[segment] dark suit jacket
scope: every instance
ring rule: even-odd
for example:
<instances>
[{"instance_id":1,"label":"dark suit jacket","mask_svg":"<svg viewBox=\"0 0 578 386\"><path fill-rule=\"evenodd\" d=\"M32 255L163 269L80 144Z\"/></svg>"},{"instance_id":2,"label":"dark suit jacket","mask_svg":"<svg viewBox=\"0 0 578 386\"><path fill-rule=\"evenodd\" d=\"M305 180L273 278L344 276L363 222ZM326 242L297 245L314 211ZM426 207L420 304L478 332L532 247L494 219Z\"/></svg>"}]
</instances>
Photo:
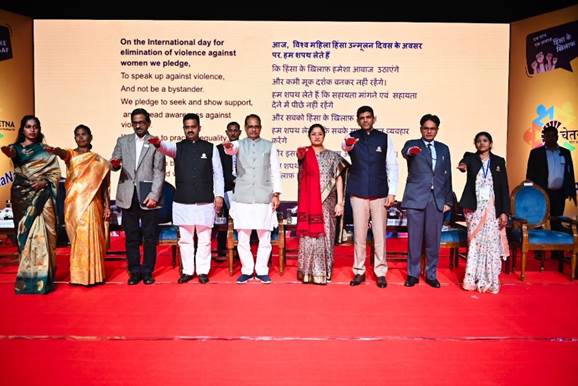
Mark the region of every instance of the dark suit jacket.
<instances>
[{"instance_id":1,"label":"dark suit jacket","mask_svg":"<svg viewBox=\"0 0 578 386\"><path fill-rule=\"evenodd\" d=\"M527 166L526 178L537 184L545 190L548 190L548 166L545 145L532 150L530 153ZM559 147L560 155L564 157L565 161L564 180L563 184L564 198L576 197L576 192L574 170L570 151L562 147Z\"/></svg>"},{"instance_id":2,"label":"dark suit jacket","mask_svg":"<svg viewBox=\"0 0 578 386\"><path fill-rule=\"evenodd\" d=\"M235 186L235 177L232 172L233 168L232 160L232 156L225 153L224 150L223 144L219 144L217 147L221 161L222 166L223 170L224 182L224 190L225 192L229 191L233 191Z\"/></svg>"},{"instance_id":3,"label":"dark suit jacket","mask_svg":"<svg viewBox=\"0 0 578 386\"><path fill-rule=\"evenodd\" d=\"M436 207L439 211L443 211L444 203L451 207L454 203L453 201L451 165L449 148L444 144L434 140L434 144L437 157L435 170L432 170L432 163L431 159L428 155L428 151L422 139L406 141L401 154L407 160L408 172L407 180L402 203L402 208L419 209L424 209L428 202L431 192L431 186L434 185L434 194ZM415 156L407 156L407 150L414 146L419 146L423 151Z\"/></svg>"},{"instance_id":4,"label":"dark suit jacket","mask_svg":"<svg viewBox=\"0 0 578 386\"><path fill-rule=\"evenodd\" d=\"M495 199L495 205L496 217L503 213L509 214L510 210L509 189L505 162L504 158L497 156L490 152L490 171L492 176ZM477 153L466 152L460 162L467 164L467 178L463 193L460 202L461 208L476 210L477 204L475 185L477 175L482 166L482 161Z\"/></svg>"}]
</instances>

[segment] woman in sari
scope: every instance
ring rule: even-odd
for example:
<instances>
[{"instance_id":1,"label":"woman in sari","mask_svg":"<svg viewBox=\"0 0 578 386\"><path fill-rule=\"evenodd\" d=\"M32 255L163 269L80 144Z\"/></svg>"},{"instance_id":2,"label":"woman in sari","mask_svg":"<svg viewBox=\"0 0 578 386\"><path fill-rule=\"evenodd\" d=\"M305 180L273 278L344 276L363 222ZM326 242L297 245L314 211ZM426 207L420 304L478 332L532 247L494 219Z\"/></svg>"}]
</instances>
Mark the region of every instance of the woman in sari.
<instances>
[{"instance_id":1,"label":"woman in sari","mask_svg":"<svg viewBox=\"0 0 578 386\"><path fill-rule=\"evenodd\" d=\"M505 227L508 221L509 206L509 190L505 163L504 159L491 153L492 141L491 135L486 132L480 132L475 137L474 142L477 149L476 153L466 152L458 165L458 169L463 172L467 172L467 180L460 203L463 209L467 224L469 245L465 277L463 283L463 289L468 290L475 290L497 294L500 288L499 277L501 266L501 258L506 259L509 254L509 249L506 236Z\"/></svg>"},{"instance_id":2,"label":"woman in sari","mask_svg":"<svg viewBox=\"0 0 578 386\"><path fill-rule=\"evenodd\" d=\"M14 166L14 179L11 190L11 200L13 207L14 221L17 232L17 241L20 258L15 287L15 293L20 294L45 294L51 291L54 286L56 235L56 220L55 203L58 183L60 178L60 170L57 158L46 152L42 146L43 136L39 119L31 115L27 115L22 118L16 142L11 145L1 147L2 152L12 159Z\"/></svg>"},{"instance_id":3,"label":"woman in sari","mask_svg":"<svg viewBox=\"0 0 578 386\"><path fill-rule=\"evenodd\" d=\"M305 283L324 284L331 281L333 262L333 254L335 239L335 217L343 215L344 205L344 174L349 165L337 152L326 150L323 146L325 135L325 128L319 124L313 124L307 132L312 146L297 149L297 155L299 162L299 182L297 234L299 238L298 269L298 279Z\"/></svg>"},{"instance_id":4,"label":"woman in sari","mask_svg":"<svg viewBox=\"0 0 578 386\"><path fill-rule=\"evenodd\" d=\"M47 151L54 153L64 160L67 166L66 195L64 206L66 230L71 244L70 255L70 283L88 286L104 282L104 258L106 251L108 232L108 220L110 216L109 201L109 185L110 167L109 162L91 150L92 133L86 125L80 125L75 128L74 133L77 148L67 150L56 148L47 147Z\"/></svg>"}]
</instances>

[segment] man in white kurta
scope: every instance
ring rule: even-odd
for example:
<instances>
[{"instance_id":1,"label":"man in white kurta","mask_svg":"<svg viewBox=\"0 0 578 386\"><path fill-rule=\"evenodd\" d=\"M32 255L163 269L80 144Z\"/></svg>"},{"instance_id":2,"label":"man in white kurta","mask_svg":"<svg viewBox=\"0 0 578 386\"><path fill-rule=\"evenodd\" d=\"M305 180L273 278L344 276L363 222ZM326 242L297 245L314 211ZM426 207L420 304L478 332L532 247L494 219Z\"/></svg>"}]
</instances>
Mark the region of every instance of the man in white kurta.
<instances>
[{"instance_id":1,"label":"man in white kurta","mask_svg":"<svg viewBox=\"0 0 578 386\"><path fill-rule=\"evenodd\" d=\"M161 141L157 138L150 141L153 145L158 146L160 152L175 159L175 171L176 189L173 204L173 224L178 225L180 234L179 243L182 262L182 273L178 283L185 283L191 280L196 272L200 283L204 284L209 281L208 276L211 260L211 233L215 218L215 213L220 211L223 205L224 187L223 173L219 154L216 146L199 138L200 127L200 117L196 114L186 114L183 119L183 127L186 139L177 143ZM194 235L196 231L198 243L196 252L194 244Z\"/></svg>"},{"instance_id":2,"label":"man in white kurta","mask_svg":"<svg viewBox=\"0 0 578 386\"><path fill-rule=\"evenodd\" d=\"M245 118L245 130L248 137L241 140L225 144L225 152L230 155L237 155L237 174L230 214L234 222L234 227L238 233L238 251L242 266L241 273L236 282L242 284L252 279L254 273L256 279L264 283L270 283L268 264L272 248L270 243L271 232L278 224L276 211L280 202L281 186L280 167L276 148L270 141L260 138L261 120L257 115L251 114ZM255 263L250 248L250 236L252 230L256 230L259 238L259 245Z\"/></svg>"}]
</instances>

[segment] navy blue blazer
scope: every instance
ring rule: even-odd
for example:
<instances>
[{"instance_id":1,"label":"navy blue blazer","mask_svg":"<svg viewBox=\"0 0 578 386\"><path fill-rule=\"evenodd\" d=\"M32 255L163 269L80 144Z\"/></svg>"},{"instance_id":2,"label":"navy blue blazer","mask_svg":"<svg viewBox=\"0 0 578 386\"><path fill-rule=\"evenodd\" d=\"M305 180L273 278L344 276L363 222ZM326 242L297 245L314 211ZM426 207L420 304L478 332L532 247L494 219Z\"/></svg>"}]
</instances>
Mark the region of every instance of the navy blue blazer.
<instances>
[{"instance_id":1,"label":"navy blue blazer","mask_svg":"<svg viewBox=\"0 0 578 386\"><path fill-rule=\"evenodd\" d=\"M492 176L495 201L495 207L496 217L503 213L509 215L510 207L508 179L506 171L505 159L490 152L490 171ZM477 153L466 152L460 162L467 164L467 178L463 193L460 202L460 207L475 210L477 209L477 203L475 187L476 178L482 166L482 161Z\"/></svg>"},{"instance_id":2,"label":"navy blue blazer","mask_svg":"<svg viewBox=\"0 0 578 386\"><path fill-rule=\"evenodd\" d=\"M436 206L439 211L443 211L444 204L453 207L452 178L450 153L448 146L438 141L434 141L434 145L437 159L436 162L435 170L432 170L432 162L427 149L422 139L419 139L407 141L401 151L402 156L407 159L408 173L402 204L402 208L417 209L424 209L432 193L431 188L433 184L433 192ZM407 150L414 146L419 146L423 151L415 156L407 156Z\"/></svg>"}]
</instances>

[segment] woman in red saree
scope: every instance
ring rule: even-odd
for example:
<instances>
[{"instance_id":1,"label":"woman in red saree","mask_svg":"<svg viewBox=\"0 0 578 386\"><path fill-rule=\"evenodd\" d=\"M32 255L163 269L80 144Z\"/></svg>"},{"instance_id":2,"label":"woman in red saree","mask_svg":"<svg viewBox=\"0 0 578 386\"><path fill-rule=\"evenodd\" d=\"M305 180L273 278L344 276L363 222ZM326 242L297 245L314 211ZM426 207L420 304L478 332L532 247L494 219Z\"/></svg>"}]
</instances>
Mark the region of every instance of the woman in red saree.
<instances>
[{"instance_id":1,"label":"woman in red saree","mask_svg":"<svg viewBox=\"0 0 578 386\"><path fill-rule=\"evenodd\" d=\"M308 134L312 146L297 149L297 155L299 162L299 191L297 233L299 237L298 272L298 279L306 283L325 284L331 280L333 263L333 251L335 240L335 217L343 215L344 205L344 175L349 165L338 153L324 148L325 128L319 124L315 124L310 127Z\"/></svg>"}]
</instances>

